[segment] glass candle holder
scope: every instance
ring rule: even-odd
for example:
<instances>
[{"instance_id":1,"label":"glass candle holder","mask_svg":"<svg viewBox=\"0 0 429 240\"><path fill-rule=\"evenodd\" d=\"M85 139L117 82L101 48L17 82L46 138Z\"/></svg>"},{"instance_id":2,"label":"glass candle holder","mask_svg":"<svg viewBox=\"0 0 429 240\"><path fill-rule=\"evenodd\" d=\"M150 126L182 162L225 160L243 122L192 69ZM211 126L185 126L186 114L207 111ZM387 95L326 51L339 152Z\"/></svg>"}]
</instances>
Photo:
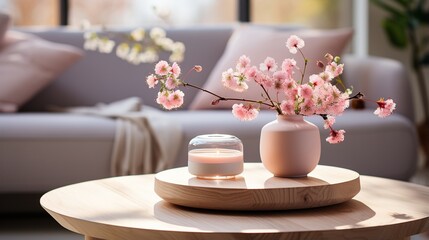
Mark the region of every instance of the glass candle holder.
<instances>
[{"instance_id":1,"label":"glass candle holder","mask_svg":"<svg viewBox=\"0 0 429 240\"><path fill-rule=\"evenodd\" d=\"M188 149L188 171L199 178L210 179L230 179L243 172L243 145L240 139L232 135L220 134L208 134L204 135L200 135L194 138L189 142Z\"/></svg>"}]
</instances>

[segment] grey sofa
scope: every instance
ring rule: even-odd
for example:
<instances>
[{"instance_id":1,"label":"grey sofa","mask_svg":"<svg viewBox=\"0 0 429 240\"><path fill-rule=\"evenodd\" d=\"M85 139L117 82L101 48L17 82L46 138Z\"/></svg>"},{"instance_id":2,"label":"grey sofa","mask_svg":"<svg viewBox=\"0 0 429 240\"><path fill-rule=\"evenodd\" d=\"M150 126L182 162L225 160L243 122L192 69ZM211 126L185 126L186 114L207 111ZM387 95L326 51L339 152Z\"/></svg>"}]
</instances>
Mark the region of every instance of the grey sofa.
<instances>
[{"instance_id":1,"label":"grey sofa","mask_svg":"<svg viewBox=\"0 0 429 240\"><path fill-rule=\"evenodd\" d=\"M109 161L115 135L115 120L93 116L46 112L46 106L53 105L66 107L73 106L91 106L100 102L108 103L133 96L141 97L145 105L159 108L155 102L156 91L146 88L145 77L153 71L153 64L135 66L120 60L116 56L87 51L81 61L74 65L24 106L19 113L0 115L0 194L42 193L60 186L88 180L109 177ZM362 110L347 110L345 114L337 119L336 126L347 130L346 141L338 145L330 145L323 140L328 133L323 128L322 120L318 117L306 118L321 128L322 144L321 164L338 166L353 169L362 174L407 180L412 176L416 167L418 142L414 126L414 115L409 83L406 72L401 64L393 60L374 57L360 58L349 55L344 57L346 68L344 77L348 84L374 98L381 96L392 97L398 103L398 109L390 118L380 119L372 114L373 107ZM206 110L192 111L187 109L198 91L187 88L184 106L179 110L161 113L172 118L181 125L183 132L183 139L177 158L171 160L174 166L185 166L187 162L187 143L196 135L208 133L226 133L235 135L244 141L245 161L252 162L259 161L259 134L262 126L275 118L274 111L263 111L256 120L243 123L233 117L230 110ZM176 40L184 42L187 47L185 61L181 64L183 69L190 69L195 63L204 66L204 71L188 81L201 86L223 53L226 45L233 31L233 26L201 26L195 27L168 29L168 36ZM80 31L59 28L42 30L26 30L51 41L69 44L82 48L84 40Z\"/></svg>"}]
</instances>

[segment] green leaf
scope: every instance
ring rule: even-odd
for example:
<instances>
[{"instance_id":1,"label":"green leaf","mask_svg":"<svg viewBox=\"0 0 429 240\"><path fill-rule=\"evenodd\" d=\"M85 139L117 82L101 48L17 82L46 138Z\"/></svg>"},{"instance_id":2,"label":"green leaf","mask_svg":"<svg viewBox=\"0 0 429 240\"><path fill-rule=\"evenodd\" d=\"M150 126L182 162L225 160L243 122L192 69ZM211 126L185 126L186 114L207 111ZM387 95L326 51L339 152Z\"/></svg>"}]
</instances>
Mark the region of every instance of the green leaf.
<instances>
[{"instance_id":1,"label":"green leaf","mask_svg":"<svg viewBox=\"0 0 429 240\"><path fill-rule=\"evenodd\" d=\"M398 9L397 8L385 3L384 1L380 0L371 0L371 2L379 7L392 14L396 16L405 16L406 14L405 12Z\"/></svg>"},{"instance_id":2,"label":"green leaf","mask_svg":"<svg viewBox=\"0 0 429 240\"><path fill-rule=\"evenodd\" d=\"M421 64L425 65L429 65L429 52L427 52L423 57L421 60Z\"/></svg>"},{"instance_id":3,"label":"green leaf","mask_svg":"<svg viewBox=\"0 0 429 240\"><path fill-rule=\"evenodd\" d=\"M394 0L396 3L400 5L406 9L411 6L411 5L413 2L413 0Z\"/></svg>"},{"instance_id":4,"label":"green leaf","mask_svg":"<svg viewBox=\"0 0 429 240\"><path fill-rule=\"evenodd\" d=\"M391 44L396 47L401 49L406 48L408 44L407 31L407 24L402 20L398 18L387 18L385 19L384 19L382 24L384 29Z\"/></svg>"},{"instance_id":5,"label":"green leaf","mask_svg":"<svg viewBox=\"0 0 429 240\"><path fill-rule=\"evenodd\" d=\"M411 15L415 16L416 20L417 18L419 22L423 24L429 24L429 9L425 9L426 4L426 0L421 0L414 6L416 7L412 10Z\"/></svg>"}]
</instances>

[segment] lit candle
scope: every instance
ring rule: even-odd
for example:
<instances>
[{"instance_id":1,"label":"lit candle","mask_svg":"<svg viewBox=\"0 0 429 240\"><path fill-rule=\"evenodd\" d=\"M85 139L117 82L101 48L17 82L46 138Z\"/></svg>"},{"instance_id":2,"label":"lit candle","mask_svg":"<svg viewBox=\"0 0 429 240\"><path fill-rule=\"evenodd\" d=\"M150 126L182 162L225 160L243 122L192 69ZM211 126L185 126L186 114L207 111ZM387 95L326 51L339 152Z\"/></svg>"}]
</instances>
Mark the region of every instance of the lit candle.
<instances>
[{"instance_id":1,"label":"lit candle","mask_svg":"<svg viewBox=\"0 0 429 240\"><path fill-rule=\"evenodd\" d=\"M242 162L243 160L243 154L241 151L232 149L212 148L204 148L200 149L194 149L190 151L189 150L189 155L188 160L190 161L208 163L223 163L238 162Z\"/></svg>"},{"instance_id":2,"label":"lit candle","mask_svg":"<svg viewBox=\"0 0 429 240\"><path fill-rule=\"evenodd\" d=\"M190 173L197 176L201 178L227 178L232 177L239 174L243 172L243 152L238 150L233 149L213 148L200 148L188 151L188 169Z\"/></svg>"}]
</instances>

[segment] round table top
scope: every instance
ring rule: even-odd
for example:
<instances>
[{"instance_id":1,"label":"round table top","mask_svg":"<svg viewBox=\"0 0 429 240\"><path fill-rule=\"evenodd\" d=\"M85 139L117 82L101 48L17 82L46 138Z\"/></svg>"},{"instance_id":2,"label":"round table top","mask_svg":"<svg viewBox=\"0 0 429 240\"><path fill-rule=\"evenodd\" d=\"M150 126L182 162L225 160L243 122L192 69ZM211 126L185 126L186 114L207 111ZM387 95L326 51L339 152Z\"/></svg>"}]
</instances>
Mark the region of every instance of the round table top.
<instances>
[{"instance_id":1,"label":"round table top","mask_svg":"<svg viewBox=\"0 0 429 240\"><path fill-rule=\"evenodd\" d=\"M375 177L360 176L361 190L352 200L332 206L300 210L270 211L225 211L188 208L171 204L161 199L154 191L155 174L108 178L80 183L59 188L51 191L41 197L41 205L65 228L83 235L101 239L186 239L272 239L272 237L286 239L314 239L318 238L331 239L340 238L349 239L398 239L429 230L429 188L415 184Z\"/></svg>"},{"instance_id":2,"label":"round table top","mask_svg":"<svg viewBox=\"0 0 429 240\"><path fill-rule=\"evenodd\" d=\"M223 180L215 180L201 179L191 175L186 167L165 170L155 175L155 192L167 202L188 207L219 210L277 210L304 209L332 205L347 201L353 198L360 190L359 173L343 168L319 165L305 177L293 178L285 178L275 177L259 163L245 163L243 173L233 179Z\"/></svg>"}]
</instances>

